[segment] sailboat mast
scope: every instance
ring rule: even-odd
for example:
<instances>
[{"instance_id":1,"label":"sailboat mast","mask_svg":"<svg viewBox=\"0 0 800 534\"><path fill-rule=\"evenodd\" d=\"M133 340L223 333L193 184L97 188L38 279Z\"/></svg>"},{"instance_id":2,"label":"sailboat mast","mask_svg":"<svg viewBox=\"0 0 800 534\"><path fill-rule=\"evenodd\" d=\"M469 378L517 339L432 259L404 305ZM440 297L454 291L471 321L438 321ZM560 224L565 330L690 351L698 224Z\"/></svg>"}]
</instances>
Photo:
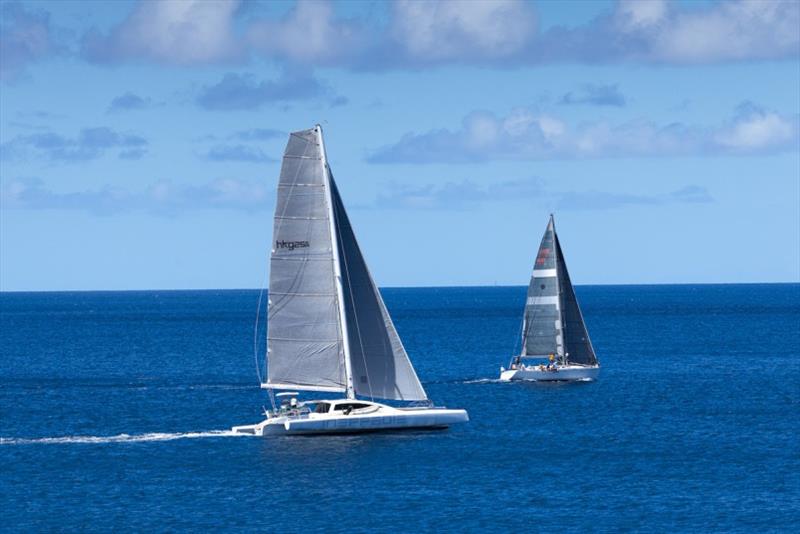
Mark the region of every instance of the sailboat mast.
<instances>
[{"instance_id":1,"label":"sailboat mast","mask_svg":"<svg viewBox=\"0 0 800 534\"><path fill-rule=\"evenodd\" d=\"M332 191L330 175L324 143L321 126L317 124L315 128L318 137L322 161L331 239L335 284L336 288L338 309L342 334L346 385L346 395L348 399L354 399L355 395L353 381L347 320L344 302L344 294L338 244L339 240L334 213Z\"/></svg>"},{"instance_id":2,"label":"sailboat mast","mask_svg":"<svg viewBox=\"0 0 800 534\"><path fill-rule=\"evenodd\" d=\"M556 342L556 349L562 364L566 364L565 343L566 345L566 323L563 308L563 292L562 288L563 282L563 278L560 274L562 257L561 259L558 253L557 238L553 214L550 214L550 222L553 232L553 250L558 294L556 303L560 327L561 343Z\"/></svg>"}]
</instances>

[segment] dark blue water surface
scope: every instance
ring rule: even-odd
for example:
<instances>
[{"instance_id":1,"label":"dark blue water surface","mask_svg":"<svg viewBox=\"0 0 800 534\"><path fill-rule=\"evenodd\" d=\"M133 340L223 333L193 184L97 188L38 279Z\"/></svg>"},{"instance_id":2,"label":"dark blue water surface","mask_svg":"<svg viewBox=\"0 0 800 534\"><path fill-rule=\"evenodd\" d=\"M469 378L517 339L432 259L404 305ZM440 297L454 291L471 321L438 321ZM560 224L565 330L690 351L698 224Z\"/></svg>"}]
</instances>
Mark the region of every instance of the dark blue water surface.
<instances>
[{"instance_id":1,"label":"dark blue water surface","mask_svg":"<svg viewBox=\"0 0 800 534\"><path fill-rule=\"evenodd\" d=\"M360 532L481 531L800 531L800 284L784 285L630 286L578 287L577 292L602 368L598 382L566 385L505 384L493 381L516 347L525 288L386 289L385 298L406 347L430 397L440 404L468 409L472 421L447 431L308 438L231 437L212 433L234 425L258 422L267 397L258 387L253 359L253 330L257 291L180 291L0 294L0 519L3 529L109 530L126 525L138 530L229 528L291 533L305 531Z\"/></svg>"}]
</instances>

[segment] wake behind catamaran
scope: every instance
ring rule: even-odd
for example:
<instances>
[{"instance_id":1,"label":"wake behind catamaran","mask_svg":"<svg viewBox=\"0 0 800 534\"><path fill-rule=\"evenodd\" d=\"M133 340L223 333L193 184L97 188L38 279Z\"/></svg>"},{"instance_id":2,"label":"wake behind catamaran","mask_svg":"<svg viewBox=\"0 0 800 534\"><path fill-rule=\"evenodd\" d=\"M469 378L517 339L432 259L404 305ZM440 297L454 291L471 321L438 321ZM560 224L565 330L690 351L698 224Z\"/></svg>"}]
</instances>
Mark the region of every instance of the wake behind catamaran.
<instances>
[{"instance_id":1,"label":"wake behind catamaran","mask_svg":"<svg viewBox=\"0 0 800 534\"><path fill-rule=\"evenodd\" d=\"M267 419L258 424L233 427L234 432L258 435L346 433L413 428L444 428L451 424L469 421L465 410L433 407L417 376L364 260L328 164L321 129L319 125L312 129L291 133L284 155L278 189L270 267L267 350L268 374L264 389L344 393L347 398L298 402L293 391L278 394L282 399L281 406L266 412ZM403 408L374 402L375 398L406 402Z\"/></svg>"},{"instance_id":2,"label":"wake behind catamaran","mask_svg":"<svg viewBox=\"0 0 800 534\"><path fill-rule=\"evenodd\" d=\"M538 252L528 290L523 320L521 353L513 358L508 370L502 367L500 379L504 381L517 380L558 381L592 380L599 375L599 365L582 316L567 269L553 220L551 215ZM530 360L544 359L538 363Z\"/></svg>"}]
</instances>

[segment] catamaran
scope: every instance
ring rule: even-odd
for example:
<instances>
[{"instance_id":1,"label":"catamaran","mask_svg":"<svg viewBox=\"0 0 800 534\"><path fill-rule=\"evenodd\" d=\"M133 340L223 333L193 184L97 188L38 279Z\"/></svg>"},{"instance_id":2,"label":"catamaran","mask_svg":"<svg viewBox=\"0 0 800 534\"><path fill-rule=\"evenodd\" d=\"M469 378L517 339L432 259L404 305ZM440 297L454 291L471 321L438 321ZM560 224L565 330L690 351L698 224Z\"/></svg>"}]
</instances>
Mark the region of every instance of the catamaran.
<instances>
[{"instance_id":1,"label":"catamaran","mask_svg":"<svg viewBox=\"0 0 800 534\"><path fill-rule=\"evenodd\" d=\"M419 381L361 252L328 163L321 126L291 134L282 161L274 220L274 243L271 251L268 301L267 380L260 386L269 391L273 410L265 410L266 419L258 424L233 427L233 432L257 435L330 434L405 429L445 428L451 424L469 421L466 410L434 407ZM344 398L298 401L297 395L302 391L344 394ZM398 401L397 406L380 403L374 399Z\"/></svg>"},{"instance_id":2,"label":"catamaran","mask_svg":"<svg viewBox=\"0 0 800 534\"><path fill-rule=\"evenodd\" d=\"M509 369L501 368L500 380L571 381L596 379L599 373L599 364L586 328L567 269L555 227L553 216L551 215L539 248L528 289L522 329L522 352L513 358Z\"/></svg>"}]
</instances>

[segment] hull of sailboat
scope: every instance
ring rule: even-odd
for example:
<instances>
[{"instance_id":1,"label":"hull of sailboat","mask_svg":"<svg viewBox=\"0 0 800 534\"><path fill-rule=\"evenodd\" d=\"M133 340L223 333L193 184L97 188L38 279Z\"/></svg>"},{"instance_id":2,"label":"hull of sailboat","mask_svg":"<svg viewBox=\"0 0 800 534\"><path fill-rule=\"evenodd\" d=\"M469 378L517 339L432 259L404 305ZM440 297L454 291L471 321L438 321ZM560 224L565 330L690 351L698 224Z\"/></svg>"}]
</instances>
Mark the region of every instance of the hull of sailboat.
<instances>
[{"instance_id":1,"label":"hull of sailboat","mask_svg":"<svg viewBox=\"0 0 800 534\"><path fill-rule=\"evenodd\" d=\"M542 369L538 366L529 366L524 368L511 370L501 370L500 381L586 381L598 379L599 371L599 366L588 366L568 365L566 366L560 366L555 370Z\"/></svg>"},{"instance_id":2,"label":"hull of sailboat","mask_svg":"<svg viewBox=\"0 0 800 534\"><path fill-rule=\"evenodd\" d=\"M335 414L321 414L313 413L296 416L283 416L273 417L255 425L232 427L234 432L259 436L280 435L318 435L359 433L422 429L444 429L453 424L467 422L469 418L465 410L440 408L395 408L384 405L378 405L377 409L371 410L367 413Z\"/></svg>"}]
</instances>

